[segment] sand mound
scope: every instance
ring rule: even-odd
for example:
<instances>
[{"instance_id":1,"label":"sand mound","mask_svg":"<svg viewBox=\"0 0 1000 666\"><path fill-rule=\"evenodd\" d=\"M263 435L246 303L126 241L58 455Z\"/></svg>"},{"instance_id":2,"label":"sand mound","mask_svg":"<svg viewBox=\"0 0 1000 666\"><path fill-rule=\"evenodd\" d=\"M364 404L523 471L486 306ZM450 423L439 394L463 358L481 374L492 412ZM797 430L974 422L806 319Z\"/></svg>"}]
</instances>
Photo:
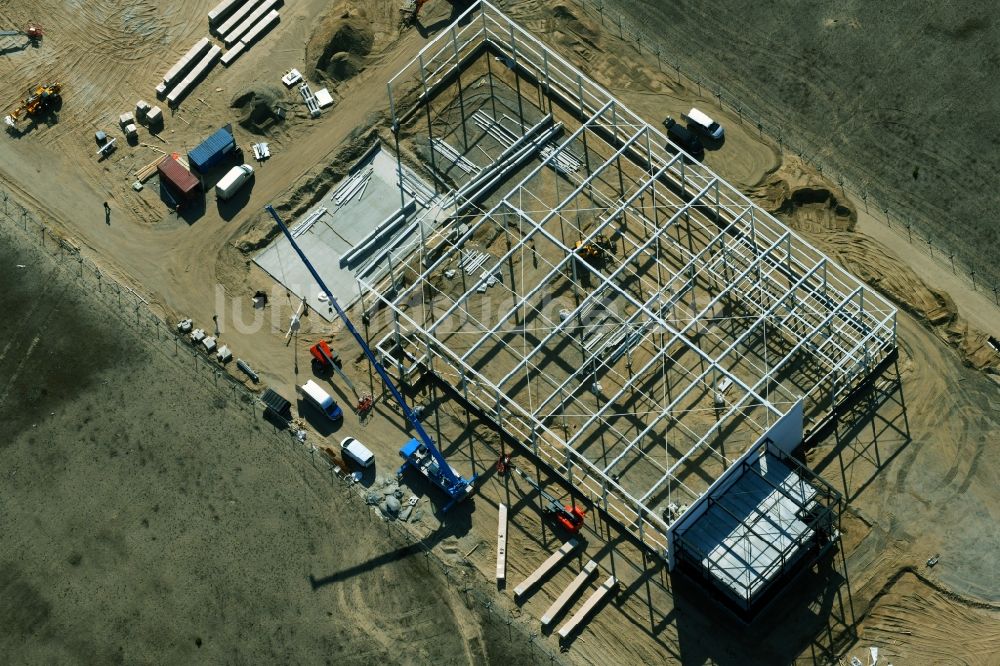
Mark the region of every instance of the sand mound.
<instances>
[{"instance_id":1,"label":"sand mound","mask_svg":"<svg viewBox=\"0 0 1000 666\"><path fill-rule=\"evenodd\" d=\"M557 3L551 9L552 15L555 19L565 22L565 27L581 36L593 39L599 35L600 31L600 27L591 19L585 15L580 15L577 9L566 3Z\"/></svg>"},{"instance_id":2,"label":"sand mound","mask_svg":"<svg viewBox=\"0 0 1000 666\"><path fill-rule=\"evenodd\" d=\"M925 321L936 334L960 351L967 364L990 373L1000 373L1000 356L990 344L986 334L971 327L958 314L956 305L947 293L931 287L909 266L879 243L855 231L857 212L849 203L838 198L832 185L796 158L790 157L748 192L760 205L796 230L806 232L812 241L832 258L866 283L876 288L902 309Z\"/></svg>"},{"instance_id":3,"label":"sand mound","mask_svg":"<svg viewBox=\"0 0 1000 666\"><path fill-rule=\"evenodd\" d=\"M334 6L316 26L307 44L306 51L306 63L313 63L313 74L315 78L343 81L357 74L364 66L364 57L371 53L374 43L374 35L370 22L364 12L346 3L341 3Z\"/></svg>"},{"instance_id":4,"label":"sand mound","mask_svg":"<svg viewBox=\"0 0 1000 666\"><path fill-rule=\"evenodd\" d=\"M277 123L281 121L282 117L277 111L285 97L285 91L276 86L264 85L259 85L241 91L234 96L230 107L241 111L237 121L241 127L255 134L265 134Z\"/></svg>"},{"instance_id":5,"label":"sand mound","mask_svg":"<svg viewBox=\"0 0 1000 666\"><path fill-rule=\"evenodd\" d=\"M812 171L807 169L797 158L787 158L780 168L770 174L759 184L750 190L750 195L766 210L784 219L796 230L816 233L826 231L851 231L856 227L857 213L849 203L838 198L829 183Z\"/></svg>"}]
</instances>

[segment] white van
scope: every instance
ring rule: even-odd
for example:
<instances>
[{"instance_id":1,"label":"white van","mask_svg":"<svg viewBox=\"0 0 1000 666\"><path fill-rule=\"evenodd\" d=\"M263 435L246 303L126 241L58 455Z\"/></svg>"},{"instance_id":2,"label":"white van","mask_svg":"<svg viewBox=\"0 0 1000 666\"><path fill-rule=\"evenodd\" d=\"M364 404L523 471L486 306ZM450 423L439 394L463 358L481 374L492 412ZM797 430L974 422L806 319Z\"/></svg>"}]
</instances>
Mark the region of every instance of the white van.
<instances>
[{"instance_id":1,"label":"white van","mask_svg":"<svg viewBox=\"0 0 1000 666\"><path fill-rule=\"evenodd\" d=\"M341 442L342 451L342 455L353 460L362 467L366 468L371 466L374 462L374 454L360 442L352 437L347 437Z\"/></svg>"},{"instance_id":2,"label":"white van","mask_svg":"<svg viewBox=\"0 0 1000 666\"><path fill-rule=\"evenodd\" d=\"M324 390L313 380L308 380L305 384L300 387L304 398L325 414L329 418L334 421L340 420L343 416L343 412L330 395Z\"/></svg>"},{"instance_id":3,"label":"white van","mask_svg":"<svg viewBox=\"0 0 1000 666\"><path fill-rule=\"evenodd\" d=\"M702 132L713 139L720 140L724 135L724 130L719 123L715 121L703 112L696 108L691 108L686 117L689 122L697 127Z\"/></svg>"},{"instance_id":4,"label":"white van","mask_svg":"<svg viewBox=\"0 0 1000 666\"><path fill-rule=\"evenodd\" d=\"M232 168L216 185L217 198L224 200L228 199L239 190L242 186L253 174L253 169L251 165L243 164Z\"/></svg>"}]
</instances>

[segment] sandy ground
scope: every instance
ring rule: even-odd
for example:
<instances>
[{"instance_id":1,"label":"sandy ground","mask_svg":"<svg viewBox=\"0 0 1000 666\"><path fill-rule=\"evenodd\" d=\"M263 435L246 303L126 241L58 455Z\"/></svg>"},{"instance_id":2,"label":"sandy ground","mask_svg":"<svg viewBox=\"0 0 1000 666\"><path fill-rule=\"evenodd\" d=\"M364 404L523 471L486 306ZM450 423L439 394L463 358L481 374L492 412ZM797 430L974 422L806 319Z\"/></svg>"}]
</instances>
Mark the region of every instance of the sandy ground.
<instances>
[{"instance_id":1,"label":"sandy ground","mask_svg":"<svg viewBox=\"0 0 1000 666\"><path fill-rule=\"evenodd\" d=\"M446 581L441 569L416 550L387 533L382 522L349 490L252 410L193 366L187 351L175 356L148 324L136 324L129 308L119 309L112 291L80 283L75 261L57 262L6 222L0 228L0 265L5 276L0 305L7 315L0 324L0 413L4 423L0 454L4 535L0 542L0 648L6 663L526 663L539 653L517 629L500 621L460 589L474 585Z\"/></svg>"},{"instance_id":2,"label":"sandy ground","mask_svg":"<svg viewBox=\"0 0 1000 666\"><path fill-rule=\"evenodd\" d=\"M901 219L910 221L938 246L952 250L994 287L1000 278L993 259L1000 251L1000 234L988 220L995 218L1000 203L990 182L1000 163L1000 142L981 131L1000 110L1000 99L988 82L996 65L997 22L988 20L984 5L932 5L907 0L888 6L837 1L805 5L791 0L767 4L735 0L708 5L688 0L666 4L652 0L585 1L593 7L603 5L608 31L617 31L617 15L658 40L665 61L705 81L707 104L717 84L751 113L758 113L792 145L820 159L829 172L840 173L860 191L864 189Z\"/></svg>"},{"instance_id":3,"label":"sandy ground","mask_svg":"<svg viewBox=\"0 0 1000 666\"><path fill-rule=\"evenodd\" d=\"M895 578L875 601L868 615L860 625L858 643L849 652L866 662L870 646L879 646L879 658L891 663L922 664L993 664L1000 649L1000 635L993 629L1000 620L1000 614L995 607L987 607L934 586L913 572L907 571ZM961 632L956 640L956 630Z\"/></svg>"},{"instance_id":4,"label":"sandy ground","mask_svg":"<svg viewBox=\"0 0 1000 666\"><path fill-rule=\"evenodd\" d=\"M421 606L446 619L454 603L411 590L404 563L376 594L366 594L372 580L303 592L303 576L342 571L393 549L356 514L331 510L339 496L239 414L237 405L190 399L190 384L158 380L161 362L132 363L120 374L115 362L52 382L66 408L13 410L23 418L7 469L37 470L41 440L66 446L43 461L58 477L43 487L18 481L17 541L1 582L37 611L17 635L18 646L29 644L33 629L74 637L65 650L100 649L110 660L118 646L97 637L104 617L139 618L131 645L170 645L163 658L188 659L197 649L216 649L216 660L265 657L287 643L349 657L372 642L355 625L359 617L405 614L418 626ZM574 642L566 656L581 663L749 662L834 661L863 641L892 640L879 628L894 590L910 580L899 572L909 566L955 595L996 603L997 553L980 535L995 519L997 473L986 444L999 440L996 383L964 362L995 365L963 323L996 334L997 310L942 271L910 258L896 236L874 234L877 224L825 182L830 197L782 211L788 222L911 309L900 317L901 355L896 388L807 454L811 464L851 500L842 554L787 594L764 623L748 630L710 608L591 516L588 556L600 555L603 567L620 567L629 584ZM124 149L108 164L92 160L92 129L108 124L137 97L150 97L158 73L203 33L206 2L191 1L157 14L145 3L92 3L95 10L128 7L146 23L122 23L138 58L109 85L87 54L114 56L120 40L84 41L80 24L52 20L42 49L8 54L0 58L0 76L22 76L21 85L50 68L69 88L59 122L4 141L0 177L10 196L67 234L107 271L129 281L167 316L191 316L202 325L220 312L224 341L288 397L307 375L306 348L316 336L333 334L318 321L307 320L299 339L286 346L282 334L290 304L274 298L262 325L247 332L231 323L250 292L272 285L235 247L268 201L301 206L300 190L312 191L342 174L347 150L385 107L384 83L425 41L416 29L395 38L389 8L371 3L379 36L365 71L335 90L342 103L314 123L296 115L271 138L276 149L238 211L210 208L190 223L167 212L154 194L130 192L130 171L157 156L145 146ZM440 525L431 515L415 528L447 563L469 562L489 580L493 573L496 502L515 504L510 579L516 582L558 544L541 524L526 492L491 474L499 442L483 425L472 431L443 404L449 456L461 470L487 473L478 498ZM566 4L506 3L518 20L542 34L653 124L687 109L698 90L636 57L634 51ZM229 97L247 84L248 73L272 80L302 61L309 21L323 4L314 0L284 8L282 25L230 70L215 72L174 116L168 116L162 149L184 150L221 123L232 121ZM737 119L721 114L728 130L725 150L707 155L706 163L768 205L780 206L817 177ZM357 433L389 470L405 437L398 415L384 407L364 426L349 416L337 436ZM996 636L988 607L946 613L942 640L982 628L983 640L965 652L957 640L951 650L975 662ZM144 395L153 415L115 421L81 386L102 386L106 378L118 402ZM266 635L217 619L264 593ZM496 598L498 607L537 618L566 572L519 608L506 592ZM359 660L408 661L388 646L407 641L387 623L378 638L379 652L357 654ZM162 21L172 54L165 64L141 33ZM25 22L30 11L66 12L58 2L4 7L4 18ZM472 622L441 632L442 654L469 655L467 648L444 639L472 631ZM171 517L147 489L166 486L180 496ZM181 552L164 559L143 519L178 546ZM158 586L177 591L165 607L140 610ZM360 601L384 604L336 625L338 615ZM102 567L83 583L63 582L93 560ZM370 376L358 357L344 357L358 385ZM907 612L915 637L927 630L927 612ZM55 486L61 489L54 512L33 512ZM78 605L59 602L49 578L67 587ZM123 98L87 97L93 86L120 89ZM29 331L49 321L50 306L37 306ZM447 17L447 8L430 4L427 23ZM328 591L333 607L319 609L308 603ZM99 343L101 335L69 333L67 339ZM335 381L333 390L346 405L354 398ZM105 225L102 201L112 201L112 225ZM108 481L135 478L124 494ZM901 660L924 644L911 637ZM332 337L339 349L353 348L342 334ZM934 553L942 558L933 570L923 564ZM150 572L174 570L162 584ZM92 449L70 445L93 436ZM248 524L265 532L248 541Z\"/></svg>"}]
</instances>

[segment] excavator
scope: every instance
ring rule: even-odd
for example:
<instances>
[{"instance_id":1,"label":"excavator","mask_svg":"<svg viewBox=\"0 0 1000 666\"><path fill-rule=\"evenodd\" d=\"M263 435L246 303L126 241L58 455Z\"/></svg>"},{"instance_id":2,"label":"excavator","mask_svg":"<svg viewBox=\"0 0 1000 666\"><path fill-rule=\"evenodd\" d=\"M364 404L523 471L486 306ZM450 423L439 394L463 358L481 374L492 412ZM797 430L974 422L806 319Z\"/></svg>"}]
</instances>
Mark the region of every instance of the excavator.
<instances>
[{"instance_id":1,"label":"excavator","mask_svg":"<svg viewBox=\"0 0 1000 666\"><path fill-rule=\"evenodd\" d=\"M41 116L60 107L62 102L61 93L61 83L39 84L20 105L4 118L5 124L9 127L15 127L17 122L24 116L35 117Z\"/></svg>"},{"instance_id":2,"label":"excavator","mask_svg":"<svg viewBox=\"0 0 1000 666\"><path fill-rule=\"evenodd\" d=\"M603 267L610 257L614 252L614 244L603 235L597 235L591 242L585 243L581 240L575 244L575 252L579 260L584 261L594 267L599 268Z\"/></svg>"},{"instance_id":3,"label":"excavator","mask_svg":"<svg viewBox=\"0 0 1000 666\"><path fill-rule=\"evenodd\" d=\"M38 45L41 41L44 33L41 27L35 24L31 24L24 30L0 30L0 37L21 36L27 37L30 44L34 45Z\"/></svg>"}]
</instances>

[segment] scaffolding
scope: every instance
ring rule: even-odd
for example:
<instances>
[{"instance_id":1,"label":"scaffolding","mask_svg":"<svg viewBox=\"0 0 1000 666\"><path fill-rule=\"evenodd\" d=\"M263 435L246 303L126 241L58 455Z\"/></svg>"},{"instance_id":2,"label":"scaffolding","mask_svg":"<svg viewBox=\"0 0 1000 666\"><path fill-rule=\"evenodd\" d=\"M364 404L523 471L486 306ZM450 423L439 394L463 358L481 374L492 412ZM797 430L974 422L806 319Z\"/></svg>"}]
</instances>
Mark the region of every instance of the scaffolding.
<instances>
[{"instance_id":1,"label":"scaffolding","mask_svg":"<svg viewBox=\"0 0 1000 666\"><path fill-rule=\"evenodd\" d=\"M793 445L802 440L802 427L814 426L895 349L895 308L702 164L690 158L610 94L490 4L483 1L434 38L388 85L398 155L409 145L424 163L443 202L428 213L418 238L381 258L389 267L382 278L358 278L367 317L389 314L377 348L401 379L422 371L434 374L653 551L673 562L670 527L701 504L724 473L757 449L781 419L797 409L802 417Z\"/></svg>"}]
</instances>

